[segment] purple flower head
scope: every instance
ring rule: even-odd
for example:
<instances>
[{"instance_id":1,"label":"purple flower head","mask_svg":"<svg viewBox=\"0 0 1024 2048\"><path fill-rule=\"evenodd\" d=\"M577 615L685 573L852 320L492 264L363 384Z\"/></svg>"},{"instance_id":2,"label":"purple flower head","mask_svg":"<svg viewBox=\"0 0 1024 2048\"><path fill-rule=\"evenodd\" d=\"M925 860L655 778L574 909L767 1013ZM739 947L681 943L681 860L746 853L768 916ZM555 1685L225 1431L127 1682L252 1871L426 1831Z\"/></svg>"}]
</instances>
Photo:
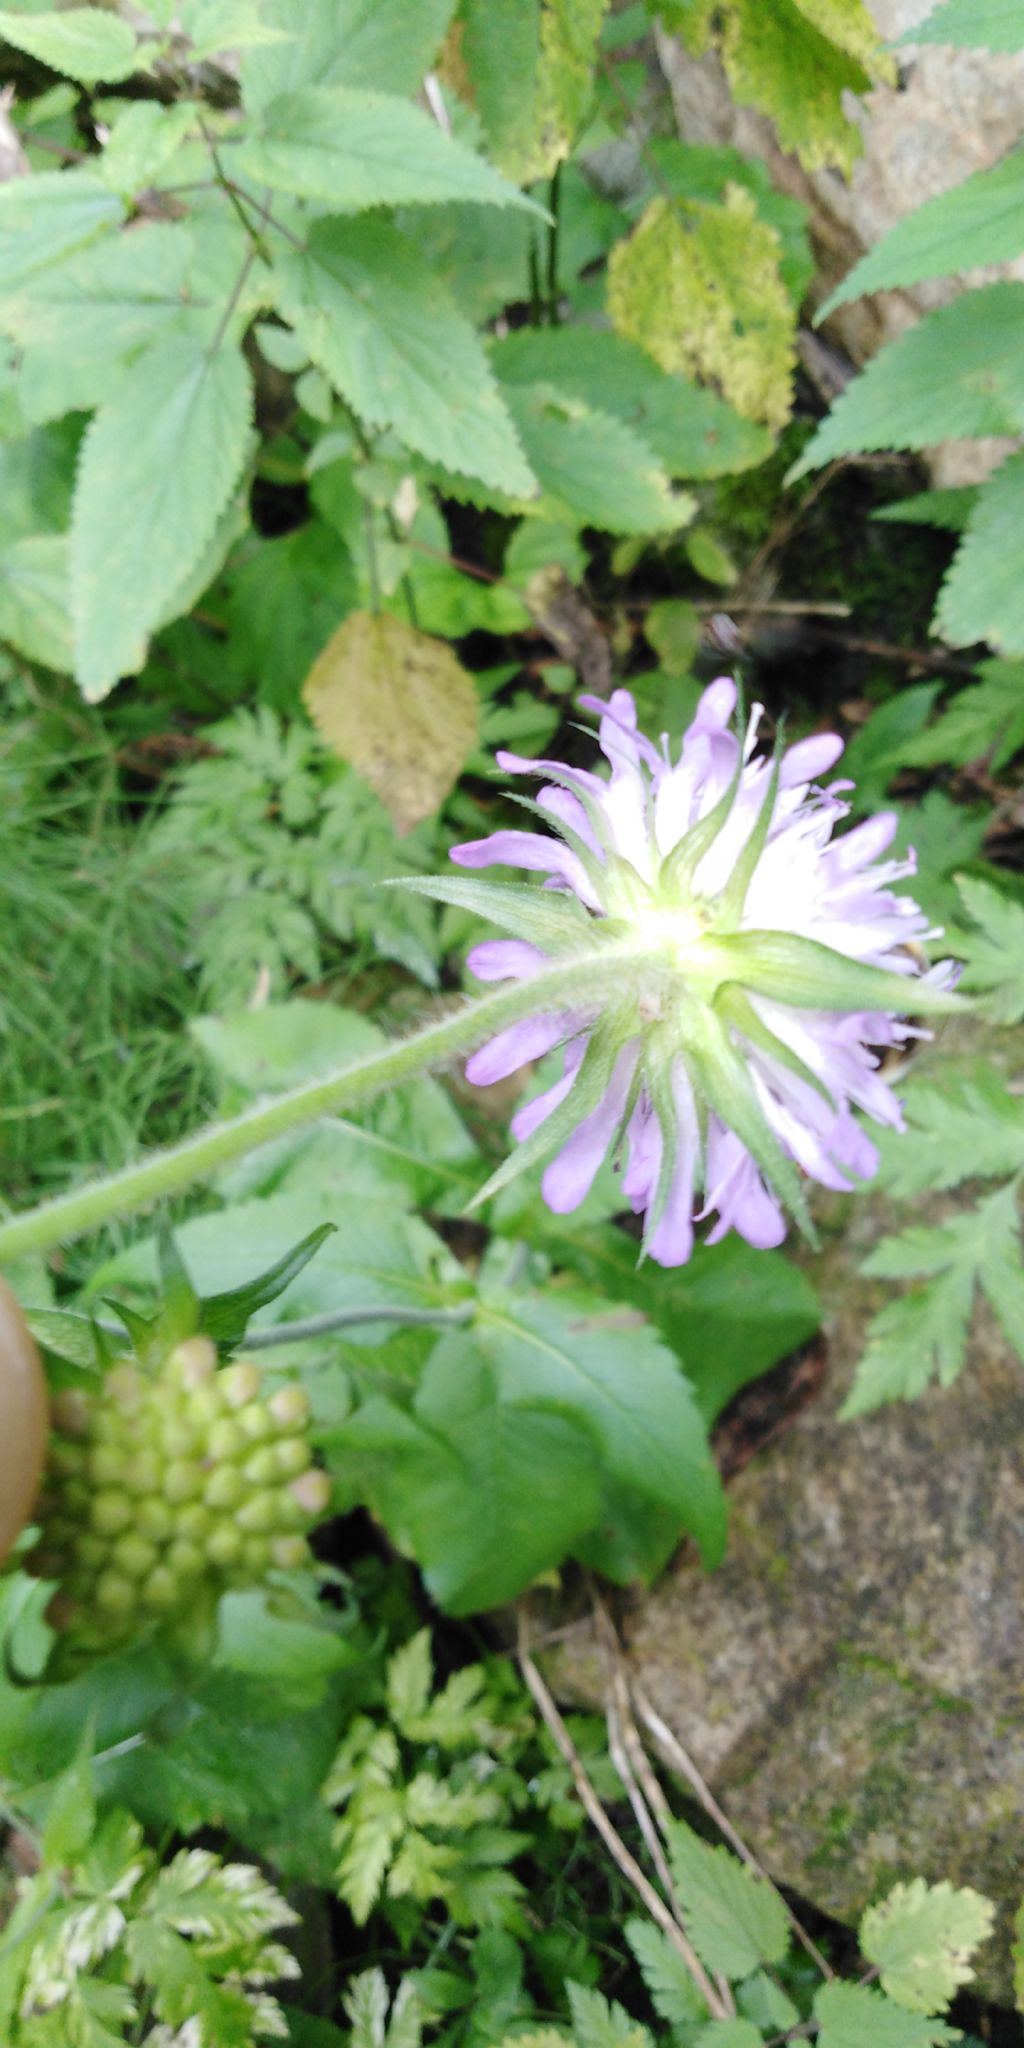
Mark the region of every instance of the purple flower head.
<instances>
[{"instance_id":1,"label":"purple flower head","mask_svg":"<svg viewBox=\"0 0 1024 2048\"><path fill-rule=\"evenodd\" d=\"M635 704L626 690L582 704L596 713L609 775L499 753L506 770L548 778L532 807L553 833L504 830L452 850L459 867L517 866L546 876L544 892L476 887L480 904L518 935L477 945L468 963L482 981L528 981L566 954L603 948L608 971L597 989L593 977L557 1013L547 1007L502 1031L469 1060L468 1078L491 1083L561 1046L562 1076L516 1113L512 1126L522 1165L547 1154L543 1197L558 1214L579 1206L610 1149L621 1163L623 1196L645 1219L644 1250L666 1267L685 1263L693 1248L695 1219L714 1218L709 1243L735 1229L755 1247L780 1243L787 1208L806 1224L803 1176L839 1190L874 1172L878 1154L853 1112L899 1128L901 1106L880 1070L880 1049L903 1041L916 1030L903 1014L952 1008L950 964L923 972L911 943L936 936L917 904L891 887L914 872L914 859L885 859L898 820L882 813L836 839L850 783L822 784L843 750L837 736L811 736L772 759L755 751L762 707L754 706L743 737L733 730L736 685L723 677L706 688L675 760L638 731ZM563 940L548 891L565 900ZM545 919L530 918L530 902L549 905Z\"/></svg>"}]
</instances>

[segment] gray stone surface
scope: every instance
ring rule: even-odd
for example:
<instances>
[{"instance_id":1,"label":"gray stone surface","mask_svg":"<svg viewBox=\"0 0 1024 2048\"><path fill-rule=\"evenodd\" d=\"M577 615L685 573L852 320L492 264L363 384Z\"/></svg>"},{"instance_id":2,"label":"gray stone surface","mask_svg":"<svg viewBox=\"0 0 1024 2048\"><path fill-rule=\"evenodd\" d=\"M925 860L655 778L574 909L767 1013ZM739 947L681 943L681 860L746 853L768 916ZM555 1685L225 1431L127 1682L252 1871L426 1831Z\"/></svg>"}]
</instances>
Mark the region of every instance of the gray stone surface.
<instances>
[{"instance_id":1,"label":"gray stone surface","mask_svg":"<svg viewBox=\"0 0 1024 2048\"><path fill-rule=\"evenodd\" d=\"M772 1875L847 1923L893 1881L916 1873L976 1885L1000 1904L1000 1931L984 1953L979 1981L988 1995L1010 2002L1009 1917L1024 1889L1024 1371L992 1319L981 1311L961 1382L851 1423L836 1418L881 1290L858 1275L857 1265L892 1220L882 1200L862 1197L836 1217L831 1242L815 1269L828 1307L829 1367L823 1394L733 1482L731 1543L724 1567L707 1577L686 1554L625 1617L628 1656L645 1689ZM562 1696L595 1704L602 1697L603 1667L597 1644L583 1631L570 1637L548 1666ZM947 1196L917 1210L937 1221L959 1197Z\"/></svg>"},{"instance_id":2,"label":"gray stone surface","mask_svg":"<svg viewBox=\"0 0 1024 2048\"><path fill-rule=\"evenodd\" d=\"M694 142L725 143L767 160L778 183L809 205L819 271L816 293L819 304L861 255L916 206L998 160L1024 132L1024 57L922 45L901 51L900 85L877 87L854 112L864 135L864 151L849 182L831 169L808 173L780 149L769 121L732 103L718 58L691 59L675 39L659 33L659 56L671 90L680 134ZM1024 260L993 269L973 271L959 281L929 280L906 291L879 293L838 310L824 328L858 363L913 322L923 309L948 302L964 286L999 276L1024 277ZM1012 443L949 444L931 457L932 474L939 483L968 482L987 474ZM868 7L886 41L917 25L931 10L933 0L868 0Z\"/></svg>"}]
</instances>

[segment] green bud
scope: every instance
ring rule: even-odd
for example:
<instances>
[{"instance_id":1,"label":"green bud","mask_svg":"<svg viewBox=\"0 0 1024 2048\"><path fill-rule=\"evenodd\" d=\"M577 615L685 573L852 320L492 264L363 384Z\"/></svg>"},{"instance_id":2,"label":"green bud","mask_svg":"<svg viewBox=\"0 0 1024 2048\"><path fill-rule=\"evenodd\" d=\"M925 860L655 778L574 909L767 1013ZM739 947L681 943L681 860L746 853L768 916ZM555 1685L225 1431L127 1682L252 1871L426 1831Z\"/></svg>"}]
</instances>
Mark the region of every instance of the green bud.
<instances>
[{"instance_id":1,"label":"green bud","mask_svg":"<svg viewBox=\"0 0 1024 2048\"><path fill-rule=\"evenodd\" d=\"M276 1453L280 1446L267 1445L254 1452L246 1461L242 1468L242 1476L251 1486L264 1488L272 1485L279 1475L279 1470Z\"/></svg>"},{"instance_id":2,"label":"green bud","mask_svg":"<svg viewBox=\"0 0 1024 2048\"><path fill-rule=\"evenodd\" d=\"M308 1396L303 1388L296 1384L277 1389L267 1404L269 1411L275 1422L281 1430L303 1429L308 1424L310 1413L310 1404Z\"/></svg>"},{"instance_id":3,"label":"green bud","mask_svg":"<svg viewBox=\"0 0 1024 2048\"><path fill-rule=\"evenodd\" d=\"M213 1382L198 1388L188 1396L185 1412L188 1422L203 1439L207 1438L212 1427L217 1425L223 1414L223 1403L217 1384Z\"/></svg>"},{"instance_id":4,"label":"green bud","mask_svg":"<svg viewBox=\"0 0 1024 2048\"><path fill-rule=\"evenodd\" d=\"M111 1559L114 1566L132 1580L142 1579L155 1567L159 1557L159 1550L155 1545L134 1532L129 1532L117 1539L112 1547Z\"/></svg>"},{"instance_id":5,"label":"green bud","mask_svg":"<svg viewBox=\"0 0 1024 2048\"><path fill-rule=\"evenodd\" d=\"M87 1459L87 1467L90 1477L97 1486L106 1486L117 1485L125 1471L125 1461L123 1453L108 1444L98 1443L90 1449Z\"/></svg>"},{"instance_id":6,"label":"green bud","mask_svg":"<svg viewBox=\"0 0 1024 2048\"><path fill-rule=\"evenodd\" d=\"M310 1562L310 1554L308 1546L304 1538L297 1535L285 1535L272 1538L270 1545L270 1555L272 1563L278 1568L284 1570L297 1569Z\"/></svg>"},{"instance_id":7,"label":"green bud","mask_svg":"<svg viewBox=\"0 0 1024 2048\"><path fill-rule=\"evenodd\" d=\"M136 1589L132 1582L113 1569L100 1573L95 1586L95 1601L100 1608L116 1615L127 1613L135 1606Z\"/></svg>"},{"instance_id":8,"label":"green bud","mask_svg":"<svg viewBox=\"0 0 1024 2048\"><path fill-rule=\"evenodd\" d=\"M106 1489L94 1494L89 1504L91 1521L93 1528L104 1534L115 1535L126 1529L133 1519L133 1510L131 1502L123 1492L112 1489Z\"/></svg>"},{"instance_id":9,"label":"green bud","mask_svg":"<svg viewBox=\"0 0 1024 2048\"><path fill-rule=\"evenodd\" d=\"M217 1370L217 1353L215 1345L208 1337L197 1335L183 1341L175 1347L168 1362L168 1370L182 1386L188 1389L195 1389L212 1380Z\"/></svg>"},{"instance_id":10,"label":"green bud","mask_svg":"<svg viewBox=\"0 0 1024 2048\"><path fill-rule=\"evenodd\" d=\"M267 1440L273 1433L273 1421L267 1408L262 1402L252 1401L238 1412L238 1423L246 1439L251 1443L259 1443Z\"/></svg>"},{"instance_id":11,"label":"green bud","mask_svg":"<svg viewBox=\"0 0 1024 2048\"><path fill-rule=\"evenodd\" d=\"M317 1469L311 1469L292 1481L287 1491L303 1513L311 1518L317 1518L325 1513L330 1503L332 1490L330 1481L325 1473Z\"/></svg>"},{"instance_id":12,"label":"green bud","mask_svg":"<svg viewBox=\"0 0 1024 2048\"><path fill-rule=\"evenodd\" d=\"M230 1523L221 1523L212 1532L206 1544L207 1555L214 1564L224 1569L232 1568L242 1561L245 1548L245 1540L241 1532Z\"/></svg>"},{"instance_id":13,"label":"green bud","mask_svg":"<svg viewBox=\"0 0 1024 2048\"><path fill-rule=\"evenodd\" d=\"M179 1580L198 1577L203 1573L206 1561L204 1551L196 1544L180 1538L169 1547L165 1561L169 1569L175 1573Z\"/></svg>"},{"instance_id":14,"label":"green bud","mask_svg":"<svg viewBox=\"0 0 1024 2048\"><path fill-rule=\"evenodd\" d=\"M207 1434L206 1449L208 1457L219 1464L232 1459L244 1452L248 1447L249 1440L236 1418L222 1417L213 1423Z\"/></svg>"},{"instance_id":15,"label":"green bud","mask_svg":"<svg viewBox=\"0 0 1024 2048\"><path fill-rule=\"evenodd\" d=\"M294 1478L304 1473L310 1467L311 1457L308 1445L302 1437L289 1437L273 1446L273 1456L277 1473L283 1478Z\"/></svg>"},{"instance_id":16,"label":"green bud","mask_svg":"<svg viewBox=\"0 0 1024 2048\"><path fill-rule=\"evenodd\" d=\"M156 1566L142 1586L140 1597L145 1606L158 1610L167 1610L177 1605L181 1597L178 1582L174 1574L163 1564Z\"/></svg>"},{"instance_id":17,"label":"green bud","mask_svg":"<svg viewBox=\"0 0 1024 2048\"><path fill-rule=\"evenodd\" d=\"M250 1535L245 1542L243 1561L247 1572L252 1579L258 1580L266 1571L270 1562L270 1545L266 1538L260 1535Z\"/></svg>"},{"instance_id":18,"label":"green bud","mask_svg":"<svg viewBox=\"0 0 1024 2048\"><path fill-rule=\"evenodd\" d=\"M191 1543L202 1545L208 1538L212 1524L212 1519L207 1507L199 1502L193 1502L182 1508L177 1515L175 1523L175 1535Z\"/></svg>"},{"instance_id":19,"label":"green bud","mask_svg":"<svg viewBox=\"0 0 1024 2048\"><path fill-rule=\"evenodd\" d=\"M161 1447L166 1458L172 1461L186 1461L195 1456L197 1449L197 1433L184 1417L166 1417L161 1432Z\"/></svg>"},{"instance_id":20,"label":"green bud","mask_svg":"<svg viewBox=\"0 0 1024 2048\"><path fill-rule=\"evenodd\" d=\"M82 1566L95 1570L105 1561L111 1551L111 1544L102 1536L84 1530L80 1533L73 1533L70 1538L67 1547L73 1549L75 1557Z\"/></svg>"},{"instance_id":21,"label":"green bud","mask_svg":"<svg viewBox=\"0 0 1024 2048\"><path fill-rule=\"evenodd\" d=\"M163 1472L163 1462L151 1451L138 1451L132 1455L126 1463L122 1460L122 1483L136 1498L144 1498L158 1493L162 1482Z\"/></svg>"},{"instance_id":22,"label":"green bud","mask_svg":"<svg viewBox=\"0 0 1024 2048\"><path fill-rule=\"evenodd\" d=\"M280 1520L280 1499L276 1492L264 1491L250 1497L239 1509L236 1518L238 1527L248 1534L266 1533L276 1528Z\"/></svg>"},{"instance_id":23,"label":"green bud","mask_svg":"<svg viewBox=\"0 0 1024 2048\"><path fill-rule=\"evenodd\" d=\"M203 1474L197 1464L184 1460L177 1460L168 1464L164 1477L164 1495L173 1506L194 1498L201 1490L203 1485Z\"/></svg>"},{"instance_id":24,"label":"green bud","mask_svg":"<svg viewBox=\"0 0 1024 2048\"><path fill-rule=\"evenodd\" d=\"M258 1396L262 1383L262 1377L258 1368L251 1360L238 1360L219 1375L221 1391L229 1406L237 1410L244 1407Z\"/></svg>"},{"instance_id":25,"label":"green bud","mask_svg":"<svg viewBox=\"0 0 1024 2048\"><path fill-rule=\"evenodd\" d=\"M238 1469L229 1465L222 1465L205 1480L203 1499L208 1507L217 1510L233 1510L244 1500L246 1492L245 1483Z\"/></svg>"},{"instance_id":26,"label":"green bud","mask_svg":"<svg viewBox=\"0 0 1024 2048\"><path fill-rule=\"evenodd\" d=\"M176 1528L176 1519L166 1501L155 1496L140 1503L135 1516L136 1529L142 1534L157 1543L168 1540Z\"/></svg>"}]
</instances>

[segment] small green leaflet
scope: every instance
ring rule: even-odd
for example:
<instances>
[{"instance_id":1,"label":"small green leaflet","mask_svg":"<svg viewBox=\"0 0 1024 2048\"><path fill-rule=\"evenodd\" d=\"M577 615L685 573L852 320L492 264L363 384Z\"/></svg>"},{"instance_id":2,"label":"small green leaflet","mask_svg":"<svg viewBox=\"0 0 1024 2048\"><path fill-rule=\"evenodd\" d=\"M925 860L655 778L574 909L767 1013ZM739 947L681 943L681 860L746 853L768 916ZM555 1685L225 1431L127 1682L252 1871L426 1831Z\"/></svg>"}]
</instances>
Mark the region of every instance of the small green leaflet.
<instances>
[{"instance_id":1,"label":"small green leaflet","mask_svg":"<svg viewBox=\"0 0 1024 2048\"><path fill-rule=\"evenodd\" d=\"M1024 49L1024 17L1019 0L943 0L926 19L897 38L897 44L926 44L945 43L966 48L981 48L996 52L1018 52Z\"/></svg>"},{"instance_id":2,"label":"small green leaflet","mask_svg":"<svg viewBox=\"0 0 1024 2048\"><path fill-rule=\"evenodd\" d=\"M123 220L125 211L120 199L91 171L79 169L65 172L48 172L0 183L0 289L5 294L16 290L35 274L63 261L74 251Z\"/></svg>"},{"instance_id":3,"label":"small green leaflet","mask_svg":"<svg viewBox=\"0 0 1024 2048\"><path fill-rule=\"evenodd\" d=\"M984 998L986 1011L998 1024L1011 1025L1024 1020L1024 903L977 877L959 876L956 883L972 925L951 935L950 946L965 963L961 985L967 992ZM1003 1090L996 1120L1006 1127L1012 1115L1024 1130L1024 1102ZM984 1171L974 1164L971 1172ZM976 1150L966 1156L977 1158Z\"/></svg>"},{"instance_id":4,"label":"small green leaflet","mask_svg":"<svg viewBox=\"0 0 1024 2048\"><path fill-rule=\"evenodd\" d=\"M916 2012L931 2013L944 2010L960 1987L975 1976L971 1963L974 1950L991 1935L995 1911L989 1900L970 1887L955 1889L947 1880L930 1886L921 1877L896 1885L886 1898L866 1911L860 1923L859 1946L866 1960L879 1966L881 1989L898 2003Z\"/></svg>"},{"instance_id":5,"label":"small green leaflet","mask_svg":"<svg viewBox=\"0 0 1024 2048\"><path fill-rule=\"evenodd\" d=\"M762 1962L779 1964L788 1953L790 1942L789 1922L783 1900L767 1880L755 1874L724 1847L710 1847L683 1821L668 1823L668 1847L672 1873L693 1944L706 1968L737 1981L750 1976Z\"/></svg>"},{"instance_id":6,"label":"small green leaflet","mask_svg":"<svg viewBox=\"0 0 1024 2048\"><path fill-rule=\"evenodd\" d=\"M315 0L263 0L261 12L264 23L288 39L277 48L254 51L243 58L243 89L245 105L251 110L262 106L278 94L309 85L342 85L410 95L416 94L437 53L454 10L454 0Z\"/></svg>"},{"instance_id":7,"label":"small green leaflet","mask_svg":"<svg viewBox=\"0 0 1024 2048\"><path fill-rule=\"evenodd\" d=\"M894 2004L880 1992L870 1987L835 1980L821 1987L814 1998L814 2011L819 2023L818 2048L936 2048L936 2044L959 2042L962 2036L939 2020L908 2011Z\"/></svg>"},{"instance_id":8,"label":"small green leaflet","mask_svg":"<svg viewBox=\"0 0 1024 2048\"><path fill-rule=\"evenodd\" d=\"M339 86L306 86L275 97L231 160L245 174L277 190L324 202L339 214L387 204L467 200L502 206L517 206L543 216L543 209L507 181L484 160L446 134L420 108L394 95Z\"/></svg>"},{"instance_id":9,"label":"small green leaflet","mask_svg":"<svg viewBox=\"0 0 1024 2048\"><path fill-rule=\"evenodd\" d=\"M979 1061L967 1076L945 1075L940 1083L912 1078L905 1095L906 1131L881 1134L882 1167L880 1179L887 1192L899 1200L955 1186L966 1179L1007 1178L1024 1169L1024 1098L1009 1092L1003 1074ZM1024 910L980 883L985 896L993 895L1019 922L1024 935Z\"/></svg>"},{"instance_id":10,"label":"small green leaflet","mask_svg":"<svg viewBox=\"0 0 1024 2048\"><path fill-rule=\"evenodd\" d=\"M390 426L409 447L457 472L467 473L514 497L529 496L537 489L477 334L412 243L383 221L315 222L306 252L283 250L274 263L273 288L278 309L346 401L373 427Z\"/></svg>"},{"instance_id":11,"label":"small green leaflet","mask_svg":"<svg viewBox=\"0 0 1024 2048\"><path fill-rule=\"evenodd\" d=\"M789 474L792 481L837 456L869 449L926 447L942 439L1016 434L1024 421L1024 283L1002 282L964 293L952 304L925 315L913 328L880 351L840 397ZM992 488L985 485L978 505ZM967 637L985 638L983 630Z\"/></svg>"},{"instance_id":12,"label":"small green leaflet","mask_svg":"<svg viewBox=\"0 0 1024 2048\"><path fill-rule=\"evenodd\" d=\"M846 1420L893 1400L914 1398L936 1377L943 1387L953 1384L962 1369L976 1286L981 1288L1015 1350L1024 1360L1024 1272L1021 1254L1021 1230L1016 1183L1012 1183L943 1225L913 1227L880 1243L861 1269L870 1277L920 1280L925 1282L883 1308L869 1325L867 1346L841 1413Z\"/></svg>"},{"instance_id":13,"label":"small green leaflet","mask_svg":"<svg viewBox=\"0 0 1024 2048\"><path fill-rule=\"evenodd\" d=\"M977 172L959 185L922 204L901 221L858 262L815 315L817 325L839 306L867 293L890 288L905 289L925 279L950 276L962 270L1010 261L1024 251L1024 149L1013 152L992 168Z\"/></svg>"},{"instance_id":14,"label":"small green leaflet","mask_svg":"<svg viewBox=\"0 0 1024 2048\"><path fill-rule=\"evenodd\" d=\"M72 606L75 625L76 676L88 702L102 699L122 676L141 664L147 634L161 617L165 605L201 555L236 485L247 447L252 401L250 373L239 349L223 347L210 356L194 339L174 336L155 344L124 379L122 388L95 417L83 443L72 513L71 540Z\"/></svg>"},{"instance_id":15,"label":"small green leaflet","mask_svg":"<svg viewBox=\"0 0 1024 2048\"><path fill-rule=\"evenodd\" d=\"M64 674L71 667L72 649L68 575L68 543L64 536L47 534L23 537L0 549L0 638L26 657Z\"/></svg>"},{"instance_id":16,"label":"small green leaflet","mask_svg":"<svg viewBox=\"0 0 1024 2048\"><path fill-rule=\"evenodd\" d=\"M643 439L613 416L566 395L553 385L508 383L501 386L528 459L544 493L578 521L619 534L675 531L693 517L697 502L686 493L672 491L667 475L653 452Z\"/></svg>"},{"instance_id":17,"label":"small green leaflet","mask_svg":"<svg viewBox=\"0 0 1024 2048\"><path fill-rule=\"evenodd\" d=\"M707 2017L706 2005L679 1951L652 1920L636 1917L626 1921L623 1932L636 1960L656 2013L673 2029L689 2026Z\"/></svg>"},{"instance_id":18,"label":"small green leaflet","mask_svg":"<svg viewBox=\"0 0 1024 2048\"><path fill-rule=\"evenodd\" d=\"M943 714L932 725L910 737L902 752L900 765L923 766L952 763L960 766L987 756L993 773L998 773L1024 746L1024 660L993 659L979 664L979 681L959 691ZM915 694L901 692L891 701L898 705L902 696Z\"/></svg>"},{"instance_id":19,"label":"small green leaflet","mask_svg":"<svg viewBox=\"0 0 1024 2048\"><path fill-rule=\"evenodd\" d=\"M968 646L984 640L1003 655L1024 655L1024 586L1016 569L1014 552L1024 512L1024 454L1012 455L980 488L956 556L942 588L934 620L935 629L953 646ZM993 381L1000 376L1002 367L997 361L992 368ZM1014 400L1013 408L1019 424L1021 409Z\"/></svg>"},{"instance_id":20,"label":"small green leaflet","mask_svg":"<svg viewBox=\"0 0 1024 2048\"><path fill-rule=\"evenodd\" d=\"M962 532L977 497L977 485L964 485L938 488L916 493L876 509L871 516L873 520L881 522L931 525L955 533Z\"/></svg>"},{"instance_id":21,"label":"small green leaflet","mask_svg":"<svg viewBox=\"0 0 1024 2048\"><path fill-rule=\"evenodd\" d=\"M139 67L135 36L127 22L108 11L91 5L27 15L0 9L0 38L83 84L112 83L128 77Z\"/></svg>"},{"instance_id":22,"label":"small green leaflet","mask_svg":"<svg viewBox=\"0 0 1024 2048\"><path fill-rule=\"evenodd\" d=\"M566 1984L576 2048L651 2048L650 2035L617 2002L609 2001L598 1991L570 1981Z\"/></svg>"}]
</instances>

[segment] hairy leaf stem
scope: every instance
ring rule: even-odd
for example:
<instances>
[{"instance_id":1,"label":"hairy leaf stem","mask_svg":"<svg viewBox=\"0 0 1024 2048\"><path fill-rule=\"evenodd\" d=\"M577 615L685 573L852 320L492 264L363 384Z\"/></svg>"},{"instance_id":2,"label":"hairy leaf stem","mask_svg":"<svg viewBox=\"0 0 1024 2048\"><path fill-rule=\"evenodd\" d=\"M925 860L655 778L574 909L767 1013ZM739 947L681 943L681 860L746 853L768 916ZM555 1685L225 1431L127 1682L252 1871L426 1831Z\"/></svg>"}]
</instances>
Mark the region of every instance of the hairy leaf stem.
<instances>
[{"instance_id":1,"label":"hairy leaf stem","mask_svg":"<svg viewBox=\"0 0 1024 2048\"><path fill-rule=\"evenodd\" d=\"M589 1007L611 992L621 996L623 970L659 964L650 947L633 943L593 945L583 954L564 956L529 980L510 983L325 1078L310 1081L105 1178L56 1197L0 1225L0 1265L27 1254L41 1252L184 1189L265 1143L321 1116L348 1108L419 1074L431 1066L465 1054L492 1035L530 1015Z\"/></svg>"}]
</instances>

